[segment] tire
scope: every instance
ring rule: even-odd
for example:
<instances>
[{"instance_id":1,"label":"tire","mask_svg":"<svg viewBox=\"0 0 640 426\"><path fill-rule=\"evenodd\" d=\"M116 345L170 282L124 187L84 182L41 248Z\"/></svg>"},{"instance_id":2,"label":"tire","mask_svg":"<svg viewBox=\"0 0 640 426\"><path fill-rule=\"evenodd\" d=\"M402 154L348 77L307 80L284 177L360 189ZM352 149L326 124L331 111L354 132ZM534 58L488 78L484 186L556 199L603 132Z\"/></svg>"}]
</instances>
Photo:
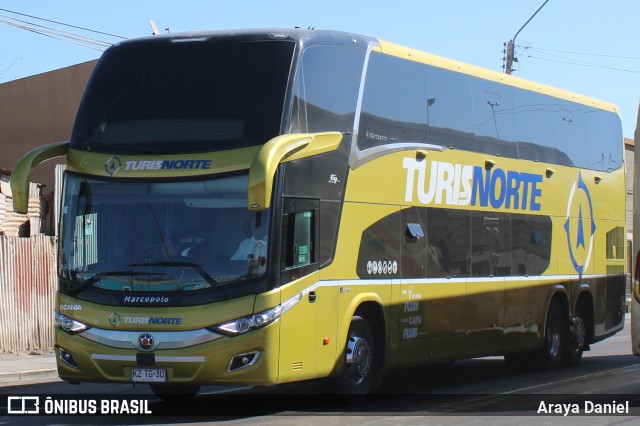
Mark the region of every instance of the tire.
<instances>
[{"instance_id":1,"label":"tire","mask_svg":"<svg viewBox=\"0 0 640 426\"><path fill-rule=\"evenodd\" d=\"M191 400L195 397L201 386L193 385L187 385L183 386L177 385L150 385L153 392L158 398L168 402L178 402Z\"/></svg>"},{"instance_id":2,"label":"tire","mask_svg":"<svg viewBox=\"0 0 640 426\"><path fill-rule=\"evenodd\" d=\"M586 346L586 327L579 311L571 317L569 331L567 337L567 342L564 354L564 365L569 366L575 366L579 364L583 355L583 352Z\"/></svg>"},{"instance_id":3,"label":"tire","mask_svg":"<svg viewBox=\"0 0 640 426\"><path fill-rule=\"evenodd\" d=\"M566 328L562 310L556 300L551 300L548 310L545 325L544 344L540 358L543 370L553 370L559 368L562 364L566 342Z\"/></svg>"},{"instance_id":4,"label":"tire","mask_svg":"<svg viewBox=\"0 0 640 426\"><path fill-rule=\"evenodd\" d=\"M348 396L360 396L368 394L372 385L375 372L375 362L374 343L370 326L365 319L358 316L354 316L351 321L344 350L344 363L342 371L338 379L338 387L341 394Z\"/></svg>"}]
</instances>

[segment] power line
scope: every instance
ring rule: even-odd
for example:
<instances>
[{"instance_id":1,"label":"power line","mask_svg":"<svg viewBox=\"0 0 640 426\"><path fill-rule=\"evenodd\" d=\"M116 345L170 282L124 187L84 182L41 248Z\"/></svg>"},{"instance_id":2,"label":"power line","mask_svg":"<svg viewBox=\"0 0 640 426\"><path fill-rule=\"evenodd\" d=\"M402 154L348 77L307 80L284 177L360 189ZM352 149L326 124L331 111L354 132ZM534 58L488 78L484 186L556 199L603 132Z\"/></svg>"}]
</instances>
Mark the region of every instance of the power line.
<instances>
[{"instance_id":1,"label":"power line","mask_svg":"<svg viewBox=\"0 0 640 426\"><path fill-rule=\"evenodd\" d=\"M0 15L0 22L11 26L44 36L78 45L89 48L94 50L103 51L112 45L112 43L94 38L70 32L44 25L34 22L16 18L12 16ZM0 8L0 11L8 12L14 14L46 22L104 35L121 39L126 39L124 37L83 27L67 24L60 22L21 13Z\"/></svg>"},{"instance_id":2,"label":"power line","mask_svg":"<svg viewBox=\"0 0 640 426\"><path fill-rule=\"evenodd\" d=\"M99 31L83 27L73 25L64 23L35 16L9 10L0 8L0 11L31 18L36 19L43 21L73 28L95 33L109 36L122 39L127 39L127 37L117 35Z\"/></svg>"},{"instance_id":3,"label":"power line","mask_svg":"<svg viewBox=\"0 0 640 426\"><path fill-rule=\"evenodd\" d=\"M83 36L55 29L30 22L8 17L4 15L0 15L0 22L17 28L22 29L42 35L79 45L92 48L98 50L104 50L111 45L111 43Z\"/></svg>"},{"instance_id":4,"label":"power line","mask_svg":"<svg viewBox=\"0 0 640 426\"><path fill-rule=\"evenodd\" d=\"M640 57L622 56L616 55L600 54L583 52L579 52L559 50L551 49L539 48L531 46L523 46L517 45L526 50L531 50L543 52L551 52L571 54L580 55L602 57L614 58L621 59L625 59L640 60Z\"/></svg>"},{"instance_id":5,"label":"power line","mask_svg":"<svg viewBox=\"0 0 640 426\"><path fill-rule=\"evenodd\" d=\"M578 63L574 60L570 58L563 58L568 60L567 61L555 60L556 59L543 58L530 55L526 55L529 58L541 60L552 62L560 63L579 66L617 71L626 72L637 74L640 74L640 70L635 70L613 67L597 64L590 63L582 61L584 63Z\"/></svg>"}]
</instances>

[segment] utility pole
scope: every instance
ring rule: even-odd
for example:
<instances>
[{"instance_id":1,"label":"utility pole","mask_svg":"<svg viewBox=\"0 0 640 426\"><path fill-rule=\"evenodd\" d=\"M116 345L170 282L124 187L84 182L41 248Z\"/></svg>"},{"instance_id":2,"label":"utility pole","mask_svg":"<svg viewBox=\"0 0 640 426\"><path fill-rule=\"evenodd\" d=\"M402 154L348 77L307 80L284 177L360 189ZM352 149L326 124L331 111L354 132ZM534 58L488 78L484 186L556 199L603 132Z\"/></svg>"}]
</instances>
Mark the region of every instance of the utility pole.
<instances>
[{"instance_id":1,"label":"utility pole","mask_svg":"<svg viewBox=\"0 0 640 426\"><path fill-rule=\"evenodd\" d=\"M506 43L506 59L505 74L512 74L513 70L513 62L519 62L515 56L515 40L518 35L522 30L536 15L546 4L550 0L545 0L544 2L536 11L525 23L516 33L513 38Z\"/></svg>"}]
</instances>

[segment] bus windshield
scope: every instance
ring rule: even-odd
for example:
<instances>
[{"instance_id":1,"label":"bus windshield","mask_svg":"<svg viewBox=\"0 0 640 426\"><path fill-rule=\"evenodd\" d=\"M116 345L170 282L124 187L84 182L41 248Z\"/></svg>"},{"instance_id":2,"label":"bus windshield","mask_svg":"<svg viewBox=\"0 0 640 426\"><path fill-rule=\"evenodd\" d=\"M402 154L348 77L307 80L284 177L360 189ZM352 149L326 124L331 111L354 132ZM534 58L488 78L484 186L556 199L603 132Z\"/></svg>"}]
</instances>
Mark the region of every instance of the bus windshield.
<instances>
[{"instance_id":1,"label":"bus windshield","mask_svg":"<svg viewBox=\"0 0 640 426\"><path fill-rule=\"evenodd\" d=\"M114 46L106 51L97 66L85 93L71 138L71 148L101 152L140 153L151 152L168 154L172 153L205 152L259 145L279 134L287 83L295 44L289 41L222 42L205 38L201 39L183 39L171 42L151 40L144 43Z\"/></svg>"},{"instance_id":2,"label":"bus windshield","mask_svg":"<svg viewBox=\"0 0 640 426\"><path fill-rule=\"evenodd\" d=\"M265 275L267 262L267 233L269 221L269 211L256 214L247 211L247 175L215 179L172 182L127 182L93 179L67 174L65 180L65 198L61 221L59 275L70 282L69 293L75 295L91 287L114 292L181 292L215 288L219 290L236 282Z\"/></svg>"}]
</instances>

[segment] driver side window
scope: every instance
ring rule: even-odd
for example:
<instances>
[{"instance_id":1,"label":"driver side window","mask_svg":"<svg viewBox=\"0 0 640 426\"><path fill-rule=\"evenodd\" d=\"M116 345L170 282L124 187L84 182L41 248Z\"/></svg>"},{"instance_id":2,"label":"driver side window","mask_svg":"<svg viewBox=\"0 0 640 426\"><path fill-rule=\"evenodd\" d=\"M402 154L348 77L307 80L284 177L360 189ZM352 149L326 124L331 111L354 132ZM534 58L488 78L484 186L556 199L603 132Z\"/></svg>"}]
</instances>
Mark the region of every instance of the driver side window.
<instances>
[{"instance_id":1,"label":"driver side window","mask_svg":"<svg viewBox=\"0 0 640 426\"><path fill-rule=\"evenodd\" d=\"M282 227L282 282L286 283L318 270L319 266L318 246L319 220L319 204L317 200L286 199L284 205L284 211Z\"/></svg>"},{"instance_id":2,"label":"driver side window","mask_svg":"<svg viewBox=\"0 0 640 426\"><path fill-rule=\"evenodd\" d=\"M287 235L285 265L288 268L293 268L305 266L315 262L315 252L313 243L314 215L312 210L288 214L287 222Z\"/></svg>"}]
</instances>

